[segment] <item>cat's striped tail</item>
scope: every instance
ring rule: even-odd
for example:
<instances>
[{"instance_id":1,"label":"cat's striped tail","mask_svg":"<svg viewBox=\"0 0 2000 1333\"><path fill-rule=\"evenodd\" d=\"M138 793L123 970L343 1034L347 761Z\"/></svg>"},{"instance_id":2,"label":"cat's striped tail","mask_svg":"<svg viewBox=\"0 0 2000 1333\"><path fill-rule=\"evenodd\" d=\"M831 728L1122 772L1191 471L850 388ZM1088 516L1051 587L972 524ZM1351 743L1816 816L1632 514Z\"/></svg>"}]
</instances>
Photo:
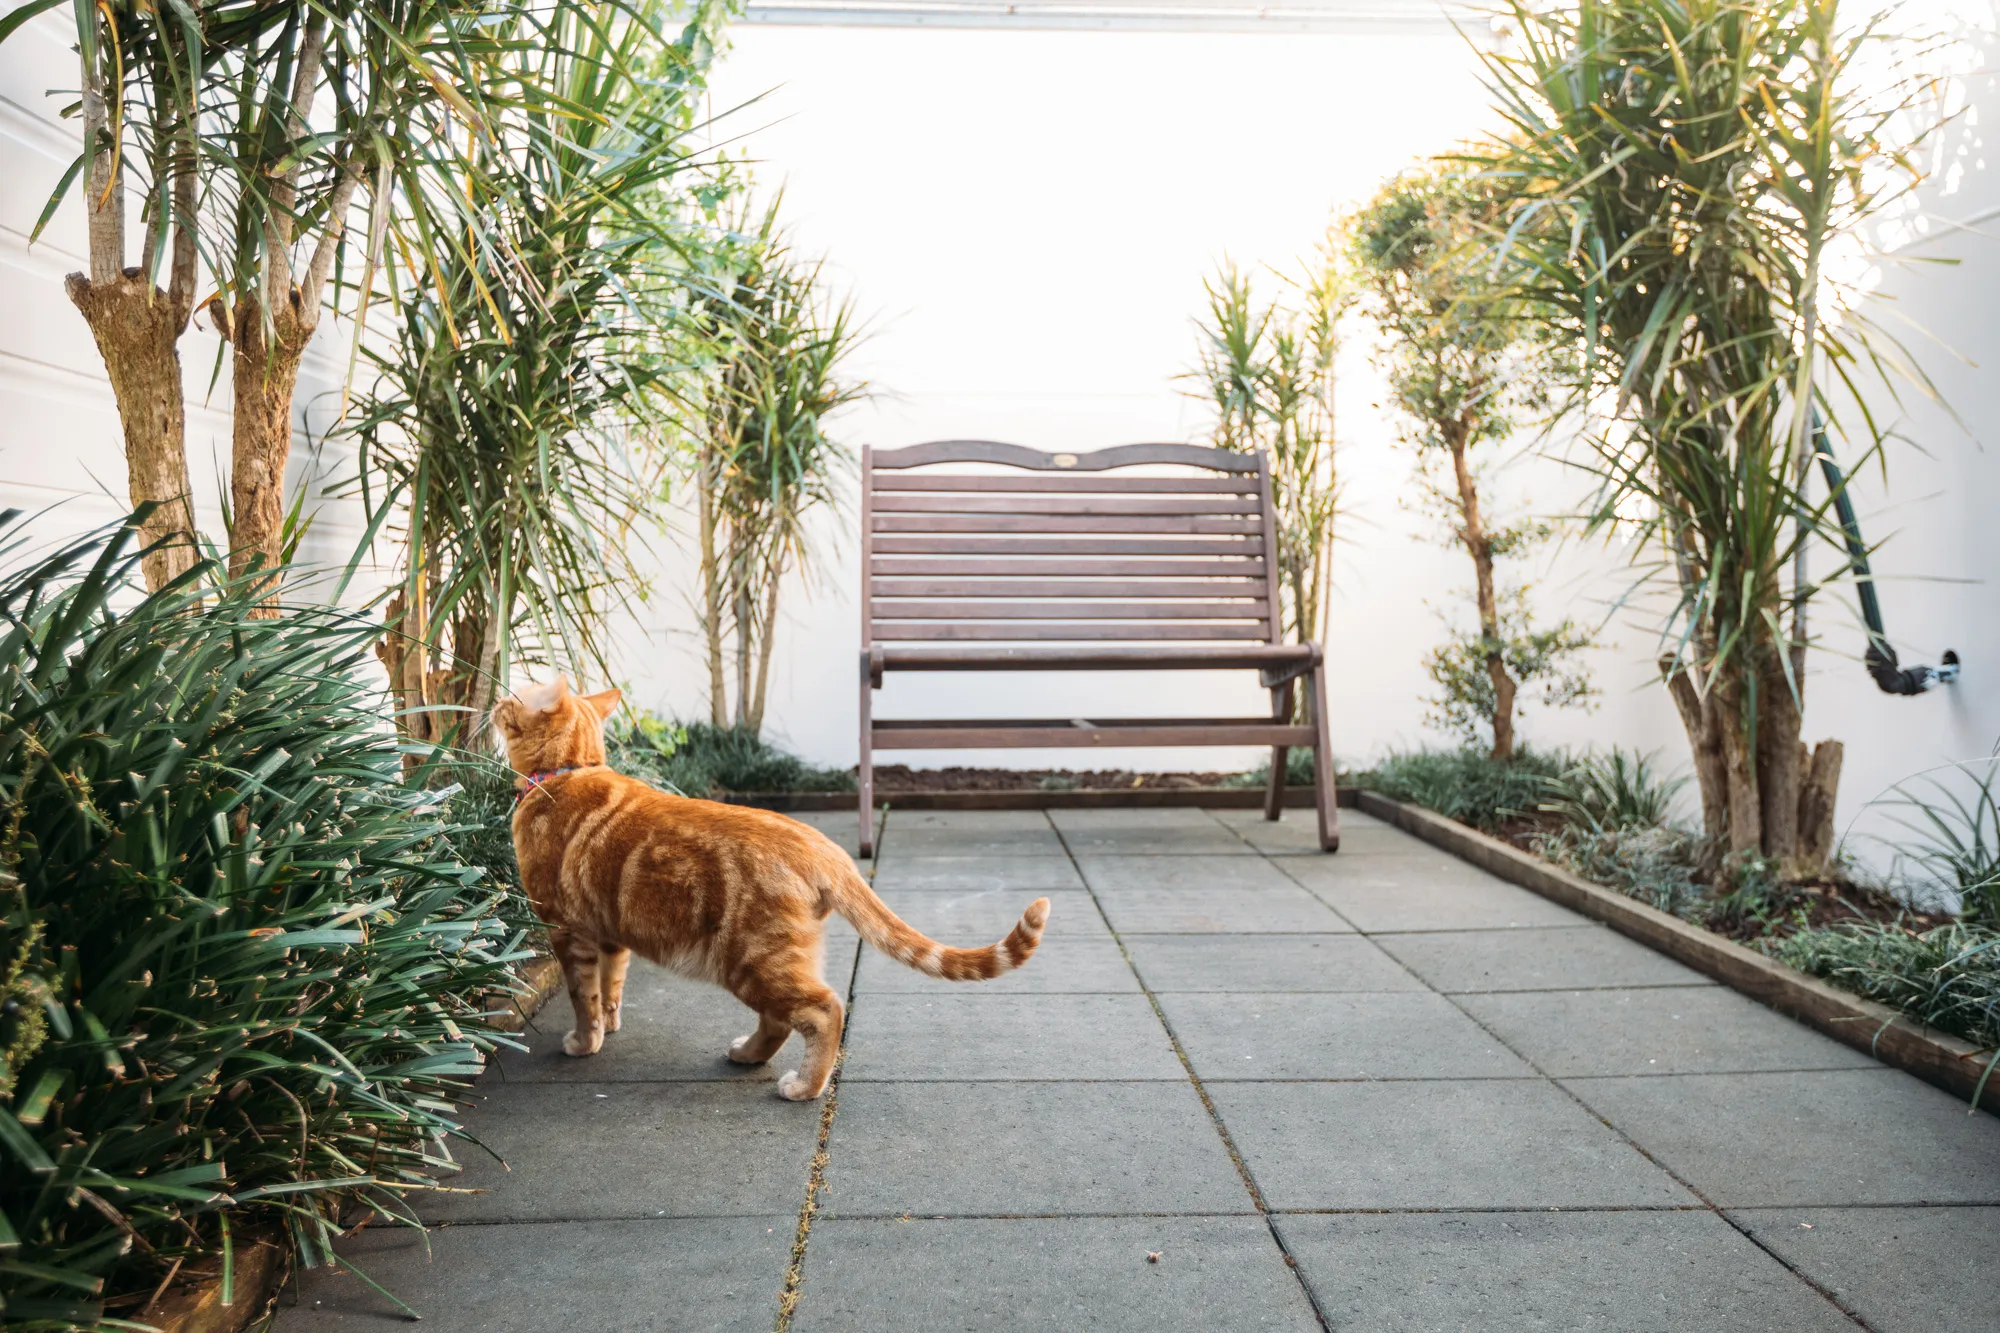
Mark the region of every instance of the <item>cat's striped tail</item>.
<instances>
[{"instance_id":1,"label":"cat's striped tail","mask_svg":"<svg viewBox=\"0 0 2000 1333\"><path fill-rule=\"evenodd\" d=\"M1046 897L1031 902L1009 934L997 944L979 948L952 948L934 941L901 920L874 892L864 879L851 871L837 882L833 907L853 925L862 938L885 954L926 975L952 981L975 981L995 978L1023 965L1039 946L1051 905Z\"/></svg>"}]
</instances>

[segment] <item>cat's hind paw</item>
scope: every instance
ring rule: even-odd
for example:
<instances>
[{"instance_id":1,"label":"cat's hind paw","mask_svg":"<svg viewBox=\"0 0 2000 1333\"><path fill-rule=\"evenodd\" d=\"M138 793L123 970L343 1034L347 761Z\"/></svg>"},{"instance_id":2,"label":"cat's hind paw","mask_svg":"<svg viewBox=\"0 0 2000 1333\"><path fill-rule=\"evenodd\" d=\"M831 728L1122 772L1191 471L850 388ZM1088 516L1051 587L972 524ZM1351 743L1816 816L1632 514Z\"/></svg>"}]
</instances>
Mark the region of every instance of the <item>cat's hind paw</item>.
<instances>
[{"instance_id":1,"label":"cat's hind paw","mask_svg":"<svg viewBox=\"0 0 2000 1333\"><path fill-rule=\"evenodd\" d=\"M594 1054L602 1048L604 1034L600 1031L591 1033L573 1030L563 1039L563 1049L566 1054L573 1057L582 1057Z\"/></svg>"},{"instance_id":2,"label":"cat's hind paw","mask_svg":"<svg viewBox=\"0 0 2000 1333\"><path fill-rule=\"evenodd\" d=\"M745 1065L756 1065L763 1064L769 1059L769 1055L760 1055L753 1049L756 1039L756 1034L748 1034L732 1040L727 1053L727 1059L733 1063Z\"/></svg>"},{"instance_id":3,"label":"cat's hind paw","mask_svg":"<svg viewBox=\"0 0 2000 1333\"><path fill-rule=\"evenodd\" d=\"M780 1096L788 1100L796 1101L811 1100L818 1096L818 1092L812 1089L806 1080L796 1071L791 1071L782 1076L777 1082L777 1090Z\"/></svg>"}]
</instances>

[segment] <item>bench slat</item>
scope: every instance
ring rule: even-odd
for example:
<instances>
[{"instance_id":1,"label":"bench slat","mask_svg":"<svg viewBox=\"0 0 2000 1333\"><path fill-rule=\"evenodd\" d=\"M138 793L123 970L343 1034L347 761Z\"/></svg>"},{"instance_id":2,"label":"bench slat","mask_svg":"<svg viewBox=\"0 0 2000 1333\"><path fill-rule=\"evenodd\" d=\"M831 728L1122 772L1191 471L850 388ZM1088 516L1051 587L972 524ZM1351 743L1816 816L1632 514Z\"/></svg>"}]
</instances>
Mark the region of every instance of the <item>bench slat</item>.
<instances>
[{"instance_id":1,"label":"bench slat","mask_svg":"<svg viewBox=\"0 0 2000 1333\"><path fill-rule=\"evenodd\" d=\"M1234 624L1193 623L1101 622L1074 624L1044 623L956 623L876 619L871 623L872 638L881 641L1008 641L1067 640L1094 641L1140 640L1202 640L1225 639L1256 642L1267 641L1260 629L1262 622L1250 621Z\"/></svg>"},{"instance_id":2,"label":"bench slat","mask_svg":"<svg viewBox=\"0 0 2000 1333\"><path fill-rule=\"evenodd\" d=\"M945 534L872 536L869 549L875 554L931 554L952 556L974 554L1019 555L1134 555L1263 556L1263 542L1253 537L1218 538L1209 540L1156 538L991 536L987 537Z\"/></svg>"},{"instance_id":3,"label":"bench slat","mask_svg":"<svg viewBox=\"0 0 2000 1333\"><path fill-rule=\"evenodd\" d=\"M1009 443L977 440L942 440L898 448L872 450L872 466L880 469L921 467L934 464L986 462L1045 472L1086 473L1137 465L1172 465L1204 468L1217 472L1256 475L1259 469L1258 455L1182 443L1140 443L1072 453L1037 450Z\"/></svg>"},{"instance_id":4,"label":"bench slat","mask_svg":"<svg viewBox=\"0 0 2000 1333\"><path fill-rule=\"evenodd\" d=\"M878 493L956 491L986 493L1130 494L1137 493L1226 494L1256 495L1259 486L1254 476L1192 477L1113 477L1098 473L1072 474L912 474L878 469L870 473L871 488Z\"/></svg>"},{"instance_id":5,"label":"bench slat","mask_svg":"<svg viewBox=\"0 0 2000 1333\"><path fill-rule=\"evenodd\" d=\"M1139 516L1150 515L1259 515L1259 502L1255 497L1193 496L1174 498L1107 496L979 496L923 494L877 494L874 504L874 513L958 513L962 514Z\"/></svg>"},{"instance_id":6,"label":"bench slat","mask_svg":"<svg viewBox=\"0 0 2000 1333\"><path fill-rule=\"evenodd\" d=\"M1018 515L876 514L871 519L876 533L958 533L999 534L1012 533L1061 534L1173 533L1254 534L1262 529L1256 516L1199 517L1195 516L1142 516Z\"/></svg>"},{"instance_id":7,"label":"bench slat","mask_svg":"<svg viewBox=\"0 0 2000 1333\"><path fill-rule=\"evenodd\" d=\"M1263 564L1260 552L1252 557L1224 560L1143 559L1098 558L1081 560L885 556L877 555L871 564L876 575L901 577L959 575L980 578L991 576L1059 577L1078 576L1158 576L1163 578L1214 577L1249 578L1261 589L1263 585Z\"/></svg>"},{"instance_id":8,"label":"bench slat","mask_svg":"<svg viewBox=\"0 0 2000 1333\"><path fill-rule=\"evenodd\" d=\"M1265 598L1265 585L1262 577L1232 581L1114 580L1067 578L1069 570L1036 571L1044 576L1033 580L915 579L876 578L870 582L874 597L1016 598L1054 599L1088 597L1159 598Z\"/></svg>"},{"instance_id":9,"label":"bench slat","mask_svg":"<svg viewBox=\"0 0 2000 1333\"><path fill-rule=\"evenodd\" d=\"M871 744L878 749L1042 748L1201 745L1311 746L1314 729L1264 720L1244 719L1190 725L1158 722L1135 725L1090 725L996 722L974 725L907 725L890 727L879 721L871 728Z\"/></svg>"},{"instance_id":10,"label":"bench slat","mask_svg":"<svg viewBox=\"0 0 2000 1333\"><path fill-rule=\"evenodd\" d=\"M1163 603L1041 601L962 601L888 600L876 606L876 624L889 620L952 620L973 623L998 620L1068 620L1141 621L1157 619L1205 620L1262 620L1268 615L1268 603L1261 598L1254 601L1167 602Z\"/></svg>"}]
</instances>

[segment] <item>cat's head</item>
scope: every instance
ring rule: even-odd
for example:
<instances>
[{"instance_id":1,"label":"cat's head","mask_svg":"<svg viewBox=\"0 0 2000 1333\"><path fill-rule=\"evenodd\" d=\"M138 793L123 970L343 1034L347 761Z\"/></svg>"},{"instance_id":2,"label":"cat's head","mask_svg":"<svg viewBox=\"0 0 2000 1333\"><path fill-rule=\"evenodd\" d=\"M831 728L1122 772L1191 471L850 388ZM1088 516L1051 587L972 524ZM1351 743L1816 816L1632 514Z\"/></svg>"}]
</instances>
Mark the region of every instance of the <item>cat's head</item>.
<instances>
[{"instance_id":1,"label":"cat's head","mask_svg":"<svg viewBox=\"0 0 2000 1333\"><path fill-rule=\"evenodd\" d=\"M551 682L520 687L494 707L492 721L504 745L510 766L518 773L525 774L572 766L604 763L606 755L602 732L603 723L622 699L617 688L586 696L573 694L565 677L559 675Z\"/></svg>"}]
</instances>

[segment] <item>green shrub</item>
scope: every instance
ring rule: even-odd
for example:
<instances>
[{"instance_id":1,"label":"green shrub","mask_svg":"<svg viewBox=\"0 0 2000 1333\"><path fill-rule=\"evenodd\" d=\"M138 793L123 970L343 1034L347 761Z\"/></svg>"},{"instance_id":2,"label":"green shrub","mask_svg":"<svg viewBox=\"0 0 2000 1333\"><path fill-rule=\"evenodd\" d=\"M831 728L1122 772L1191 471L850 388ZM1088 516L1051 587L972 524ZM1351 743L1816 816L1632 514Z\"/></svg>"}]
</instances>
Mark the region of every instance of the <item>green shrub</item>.
<instances>
[{"instance_id":1,"label":"green shrub","mask_svg":"<svg viewBox=\"0 0 2000 1333\"><path fill-rule=\"evenodd\" d=\"M2000 1046L2000 930L1966 923L1953 923L1918 932L1891 923L1854 922L1801 931L1779 943L1772 952L1781 961L1869 998L1902 1010L1938 1028L1988 1048Z\"/></svg>"},{"instance_id":2,"label":"green shrub","mask_svg":"<svg viewBox=\"0 0 2000 1333\"><path fill-rule=\"evenodd\" d=\"M1472 826L1489 831L1537 809L1546 792L1548 782L1572 766L1564 752L1534 750L1524 745L1509 760L1496 760L1483 750L1415 751L1392 754L1370 770L1355 775L1354 784L1396 800L1413 803Z\"/></svg>"},{"instance_id":3,"label":"green shrub","mask_svg":"<svg viewBox=\"0 0 2000 1333\"><path fill-rule=\"evenodd\" d=\"M664 789L699 798L734 792L841 792L854 790L854 775L842 770L819 767L774 746L746 728L720 728L701 722L671 724L643 713L616 718L607 730L608 757L614 768Z\"/></svg>"},{"instance_id":4,"label":"green shrub","mask_svg":"<svg viewBox=\"0 0 2000 1333\"><path fill-rule=\"evenodd\" d=\"M1608 755L1586 754L1559 775L1546 780L1545 795L1538 808L1574 826L1600 832L1639 827L1661 826L1669 822L1675 797L1687 781L1686 776L1667 778L1652 768L1652 757L1614 747Z\"/></svg>"},{"instance_id":5,"label":"green shrub","mask_svg":"<svg viewBox=\"0 0 2000 1333\"><path fill-rule=\"evenodd\" d=\"M324 1259L335 1213L356 1203L408 1220L403 1194L449 1165L452 1103L495 1045L481 998L510 980L520 941L495 915L503 893L451 855L437 794L407 785L379 697L363 685L377 626L327 610L256 619L241 589L195 596L206 566L156 594L139 595L135 519L0 580L0 986L9 1002L0 1008L0 1289L10 1327L77 1327L136 1310L176 1260L207 1261L252 1229L284 1230L309 1264ZM19 530L13 514L0 517L0 541Z\"/></svg>"},{"instance_id":6,"label":"green shrub","mask_svg":"<svg viewBox=\"0 0 2000 1333\"><path fill-rule=\"evenodd\" d=\"M1316 783L1313 751L1309 748L1289 747L1286 758L1286 784L1291 787L1313 787ZM1268 761L1241 774L1233 774L1222 780L1222 786L1233 788L1264 788L1269 784L1270 766Z\"/></svg>"},{"instance_id":7,"label":"green shrub","mask_svg":"<svg viewBox=\"0 0 2000 1333\"><path fill-rule=\"evenodd\" d=\"M1660 910L1696 920L1706 888L1698 876L1700 840L1681 830L1665 825L1605 827L1572 824L1534 838L1533 850L1584 878L1644 902Z\"/></svg>"}]
</instances>

